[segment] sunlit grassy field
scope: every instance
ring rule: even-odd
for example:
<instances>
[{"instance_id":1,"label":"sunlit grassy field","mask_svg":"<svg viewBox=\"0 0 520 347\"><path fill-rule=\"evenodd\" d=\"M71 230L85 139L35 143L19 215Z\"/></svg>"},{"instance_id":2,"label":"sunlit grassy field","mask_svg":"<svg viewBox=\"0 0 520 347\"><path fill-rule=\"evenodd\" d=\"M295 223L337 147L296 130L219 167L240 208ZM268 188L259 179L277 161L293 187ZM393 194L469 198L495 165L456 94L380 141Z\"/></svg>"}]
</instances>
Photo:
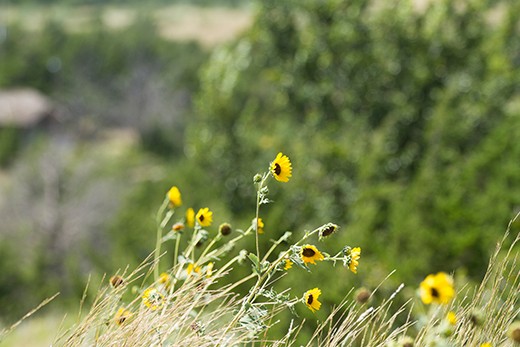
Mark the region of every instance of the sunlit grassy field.
<instances>
[{"instance_id":1,"label":"sunlit grassy field","mask_svg":"<svg viewBox=\"0 0 520 347\"><path fill-rule=\"evenodd\" d=\"M253 181L256 188L256 210L250 226L235 230L230 223L220 224L217 234L210 232L213 221L213 211L206 207L196 211L183 205L183 194L176 185L170 188L157 212L156 248L139 268L120 270L102 282L92 305L84 305L76 322L53 315L33 319L29 324L21 325L3 342L7 346L86 346L230 346L254 344L276 346L365 346L369 347L441 346L513 347L520 339L520 322L516 320L520 313L518 291L520 280L517 245L520 240L520 233L508 249L502 243L509 235L511 226L520 213L510 223L503 240L499 241L482 282L474 287L455 284L453 276L444 272L429 275L416 287L417 296L399 307L391 307L405 285L398 286L392 295L378 302L371 302L373 293L362 288L352 288L356 293L354 300L347 298L336 304L330 315L320 322L312 335L302 340L299 333L306 323L298 316L304 308L314 313L323 308L319 298L327 295L327 286L312 288L303 293L295 293L289 288L280 288L276 283L289 272L300 271L301 276L312 277L316 268L328 267L330 271L338 271L332 265L344 266L353 274L364 271L361 247L345 246L335 255L327 253L323 240L336 237L341 231L339 226L329 222L298 235L287 232L266 250L260 248L258 240L265 233L260 211L270 206L269 187L274 184L286 184L292 177L292 162L280 152L266 170L255 175ZM246 263L250 266L251 273L233 283L223 285L219 282L237 266ZM280 314L288 310L294 315L283 336L272 336L269 330L281 323ZM250 241L245 249L239 250L235 247L242 239ZM243 296L234 293L239 285L249 288ZM172 264L166 271L159 273L160 263ZM222 260L228 253L232 256L229 260Z\"/></svg>"},{"instance_id":2,"label":"sunlit grassy field","mask_svg":"<svg viewBox=\"0 0 520 347\"><path fill-rule=\"evenodd\" d=\"M0 244L0 324L0 346L208 346L221 345L290 346L370 346L392 347L429 346L512 347L520 338L519 276L520 170L514 159L520 156L516 132L520 125L518 56L520 4L499 0L497 7L483 0L439 1L411 1L322 0L263 3L257 7L132 6L0 6L0 23L9 23L8 31L0 30L0 86L7 88L30 85L58 102L57 122L26 141L23 130L13 158L3 164L1 148L10 148L8 141L0 141ZM10 325L43 299L59 291L60 295L8 332ZM86 298L80 311L78 307L83 290Z\"/></svg>"}]
</instances>

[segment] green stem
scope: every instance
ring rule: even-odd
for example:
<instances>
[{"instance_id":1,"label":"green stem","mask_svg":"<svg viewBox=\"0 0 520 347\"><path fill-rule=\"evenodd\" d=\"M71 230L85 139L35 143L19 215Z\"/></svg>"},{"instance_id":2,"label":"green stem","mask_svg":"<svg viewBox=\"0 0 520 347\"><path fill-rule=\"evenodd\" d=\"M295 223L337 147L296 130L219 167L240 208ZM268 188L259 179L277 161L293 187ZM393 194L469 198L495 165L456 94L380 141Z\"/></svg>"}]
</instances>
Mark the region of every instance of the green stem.
<instances>
[{"instance_id":1,"label":"green stem","mask_svg":"<svg viewBox=\"0 0 520 347\"><path fill-rule=\"evenodd\" d=\"M224 335L236 324L245 310L245 307L253 301L255 300L258 294L257 292L262 283L267 279L274 268L290 253L290 249L286 251L272 263L266 271L258 279L250 293L242 305L239 311L231 322L227 327L224 333ZM321 227L313 230L309 232L306 232L302 239L301 239L293 245L298 245L311 236L320 230Z\"/></svg>"},{"instance_id":2,"label":"green stem","mask_svg":"<svg viewBox=\"0 0 520 347\"><path fill-rule=\"evenodd\" d=\"M176 239L174 253L173 264L172 269L174 269L177 263L178 256L180 244L180 239L181 241L182 234L179 232Z\"/></svg>"},{"instance_id":3,"label":"green stem","mask_svg":"<svg viewBox=\"0 0 520 347\"><path fill-rule=\"evenodd\" d=\"M197 263L201 262L202 264L201 260L203 260L205 256L216 242L221 239L221 235L219 232L210 242L199 257Z\"/></svg>"},{"instance_id":4,"label":"green stem","mask_svg":"<svg viewBox=\"0 0 520 347\"><path fill-rule=\"evenodd\" d=\"M253 230L253 226L250 226L244 233L236 237L228 242L229 245L233 245L239 241L239 240L248 235ZM210 259L212 258L216 258L224 252L226 250L222 247L217 249L216 249L208 254L207 253L206 258ZM204 263L206 259L203 259L199 258L199 263Z\"/></svg>"},{"instance_id":5,"label":"green stem","mask_svg":"<svg viewBox=\"0 0 520 347\"><path fill-rule=\"evenodd\" d=\"M155 266L154 271L154 279L156 282L159 276L159 260L162 237L162 230L163 228L161 227L162 223L160 221L163 214L165 210L168 205L169 201L168 197L166 196L162 204L157 213L156 218L157 229L156 240L156 244L154 258L154 262Z\"/></svg>"}]
</instances>

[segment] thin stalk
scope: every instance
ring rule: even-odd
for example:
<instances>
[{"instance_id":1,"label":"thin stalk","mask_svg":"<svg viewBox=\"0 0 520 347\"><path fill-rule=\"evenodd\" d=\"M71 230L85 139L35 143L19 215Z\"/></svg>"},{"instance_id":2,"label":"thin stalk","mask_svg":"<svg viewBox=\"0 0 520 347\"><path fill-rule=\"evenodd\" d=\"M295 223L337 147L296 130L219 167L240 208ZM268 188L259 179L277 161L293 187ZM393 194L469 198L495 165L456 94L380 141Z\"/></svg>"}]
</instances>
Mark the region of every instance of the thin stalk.
<instances>
[{"instance_id":1,"label":"thin stalk","mask_svg":"<svg viewBox=\"0 0 520 347\"><path fill-rule=\"evenodd\" d=\"M210 242L199 257L197 262L198 262L203 259L203 258L216 242L221 239L221 235L219 232Z\"/></svg>"},{"instance_id":2,"label":"thin stalk","mask_svg":"<svg viewBox=\"0 0 520 347\"><path fill-rule=\"evenodd\" d=\"M258 290L264 281L269 278L270 274L277 265L290 253L290 249L286 251L272 263L271 263L269 267L258 279L250 293L242 305L239 311L234 318L229 324L224 332L223 336L236 324L245 310L246 306L256 299ZM299 244L309 237L318 232L320 228L317 228L312 231L306 232L302 239L295 243L295 246Z\"/></svg>"},{"instance_id":3,"label":"thin stalk","mask_svg":"<svg viewBox=\"0 0 520 347\"><path fill-rule=\"evenodd\" d=\"M183 234L179 232L177 235L177 239L176 237L174 252L173 263L172 269L174 269L177 263L178 254L179 252L180 242L182 235Z\"/></svg>"},{"instance_id":4,"label":"thin stalk","mask_svg":"<svg viewBox=\"0 0 520 347\"><path fill-rule=\"evenodd\" d=\"M264 173L262 177L262 179L258 185L257 192L256 206L255 217L255 230L256 250L256 254L258 259L260 259L259 238L258 226L259 222L259 210L261 202L265 196L262 196L262 190L266 184L267 181L269 177L269 173Z\"/></svg>"},{"instance_id":5,"label":"thin stalk","mask_svg":"<svg viewBox=\"0 0 520 347\"><path fill-rule=\"evenodd\" d=\"M246 236L253 230L253 226L251 225L244 233L230 240L230 241L227 243L232 245L236 243L241 239ZM217 257L225 251L222 247L212 251L205 256L208 258L213 258ZM205 262L205 258L203 261L200 257L199 260L201 263Z\"/></svg>"},{"instance_id":6,"label":"thin stalk","mask_svg":"<svg viewBox=\"0 0 520 347\"><path fill-rule=\"evenodd\" d=\"M159 274L159 259L162 237L162 233L163 227L160 226L164 223L160 222L160 221L163 214L168 205L169 201L168 197L166 197L163 202L157 213L156 218L157 227L156 244L154 256L154 262L155 266L154 271L154 280L157 281Z\"/></svg>"}]
</instances>

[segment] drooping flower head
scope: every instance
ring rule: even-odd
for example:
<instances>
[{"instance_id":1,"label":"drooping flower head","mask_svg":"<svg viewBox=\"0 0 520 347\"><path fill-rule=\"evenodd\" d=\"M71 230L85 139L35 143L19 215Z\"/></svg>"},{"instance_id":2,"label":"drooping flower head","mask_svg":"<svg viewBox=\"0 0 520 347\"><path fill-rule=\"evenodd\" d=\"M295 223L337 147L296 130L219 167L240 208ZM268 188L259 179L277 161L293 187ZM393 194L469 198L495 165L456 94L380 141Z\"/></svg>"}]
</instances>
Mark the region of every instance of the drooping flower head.
<instances>
[{"instance_id":1,"label":"drooping flower head","mask_svg":"<svg viewBox=\"0 0 520 347\"><path fill-rule=\"evenodd\" d=\"M350 250L350 259L349 268L353 273L357 274L357 268L359 265L359 261L361 252L361 248L360 247L356 247Z\"/></svg>"},{"instance_id":2,"label":"drooping flower head","mask_svg":"<svg viewBox=\"0 0 520 347\"><path fill-rule=\"evenodd\" d=\"M321 290L317 288L313 288L315 289L308 290L304 295L304 300L307 307L313 312L314 312L320 309L321 305L321 304L318 300L318 298L321 294Z\"/></svg>"},{"instance_id":3,"label":"drooping flower head","mask_svg":"<svg viewBox=\"0 0 520 347\"><path fill-rule=\"evenodd\" d=\"M182 200L180 191L177 186L173 186L167 193L171 208L172 207L178 207L182 205Z\"/></svg>"},{"instance_id":4,"label":"drooping flower head","mask_svg":"<svg viewBox=\"0 0 520 347\"><path fill-rule=\"evenodd\" d=\"M143 292L142 296L142 300L143 304L152 310L156 310L163 306L164 300L164 295L154 288L148 288Z\"/></svg>"},{"instance_id":5,"label":"drooping flower head","mask_svg":"<svg viewBox=\"0 0 520 347\"><path fill-rule=\"evenodd\" d=\"M186 210L185 219L186 217L186 224L187 226L192 228L194 227L195 219L195 213L193 209L191 207Z\"/></svg>"},{"instance_id":6,"label":"drooping flower head","mask_svg":"<svg viewBox=\"0 0 520 347\"><path fill-rule=\"evenodd\" d=\"M446 304L454 297L455 293L452 277L447 274L443 272L440 272L436 274L430 274L421 282L420 287L420 296L423 303L426 304L436 303L441 304Z\"/></svg>"},{"instance_id":7,"label":"drooping flower head","mask_svg":"<svg viewBox=\"0 0 520 347\"><path fill-rule=\"evenodd\" d=\"M123 324L131 318L132 314L130 311L124 308L119 308L114 317L114 320L117 325L121 325Z\"/></svg>"},{"instance_id":8,"label":"drooping flower head","mask_svg":"<svg viewBox=\"0 0 520 347\"><path fill-rule=\"evenodd\" d=\"M305 264L309 263L314 264L316 264L315 261L321 261L325 258L322 254L315 246L311 245L304 245L301 250L300 252L300 256L302 260Z\"/></svg>"},{"instance_id":9,"label":"drooping flower head","mask_svg":"<svg viewBox=\"0 0 520 347\"><path fill-rule=\"evenodd\" d=\"M213 212L208 209L210 208L201 208L197 213L196 217L195 217L200 226L205 227L210 226L212 222L212 220Z\"/></svg>"},{"instance_id":10,"label":"drooping flower head","mask_svg":"<svg viewBox=\"0 0 520 347\"><path fill-rule=\"evenodd\" d=\"M337 231L339 227L335 224L331 223L330 223L323 225L319 230L318 234L320 240L329 236L333 234Z\"/></svg>"},{"instance_id":11,"label":"drooping flower head","mask_svg":"<svg viewBox=\"0 0 520 347\"><path fill-rule=\"evenodd\" d=\"M288 157L280 152L275 159L271 162L270 167L270 171L274 178L278 181L283 182L287 182L292 175L292 168L291 163Z\"/></svg>"}]
</instances>

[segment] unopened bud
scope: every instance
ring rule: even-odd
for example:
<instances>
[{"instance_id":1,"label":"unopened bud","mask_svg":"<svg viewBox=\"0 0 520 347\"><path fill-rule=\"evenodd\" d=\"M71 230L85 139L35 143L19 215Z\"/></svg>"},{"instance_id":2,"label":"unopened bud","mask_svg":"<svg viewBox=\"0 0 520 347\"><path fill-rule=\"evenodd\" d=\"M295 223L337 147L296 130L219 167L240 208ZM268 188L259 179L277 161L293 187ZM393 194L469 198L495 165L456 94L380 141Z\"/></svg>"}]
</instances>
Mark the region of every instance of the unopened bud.
<instances>
[{"instance_id":1,"label":"unopened bud","mask_svg":"<svg viewBox=\"0 0 520 347\"><path fill-rule=\"evenodd\" d=\"M115 275L110 278L110 283L114 289L124 284L124 280L121 276Z\"/></svg>"},{"instance_id":2,"label":"unopened bud","mask_svg":"<svg viewBox=\"0 0 520 347\"><path fill-rule=\"evenodd\" d=\"M172 230L176 232L182 231L184 228L184 224L180 222L177 222L179 223L175 223L172 227Z\"/></svg>"},{"instance_id":3,"label":"unopened bud","mask_svg":"<svg viewBox=\"0 0 520 347\"><path fill-rule=\"evenodd\" d=\"M470 312L469 317L470 322L475 326L480 326L483 324L484 320L484 316L482 312L483 311L477 310L479 309L475 309Z\"/></svg>"},{"instance_id":4,"label":"unopened bud","mask_svg":"<svg viewBox=\"0 0 520 347\"><path fill-rule=\"evenodd\" d=\"M507 333L508 337L514 341L518 344L520 344L520 321L514 321L510 326Z\"/></svg>"},{"instance_id":5,"label":"unopened bud","mask_svg":"<svg viewBox=\"0 0 520 347\"><path fill-rule=\"evenodd\" d=\"M364 304L368 302L371 296L371 292L366 288L362 287L357 290L356 291L354 295L355 297L356 302L361 303L359 304Z\"/></svg>"},{"instance_id":6,"label":"unopened bud","mask_svg":"<svg viewBox=\"0 0 520 347\"><path fill-rule=\"evenodd\" d=\"M232 230L232 228L230 224L226 223L222 223L219 227L219 231L223 236L227 236L227 235L231 234Z\"/></svg>"}]
</instances>

